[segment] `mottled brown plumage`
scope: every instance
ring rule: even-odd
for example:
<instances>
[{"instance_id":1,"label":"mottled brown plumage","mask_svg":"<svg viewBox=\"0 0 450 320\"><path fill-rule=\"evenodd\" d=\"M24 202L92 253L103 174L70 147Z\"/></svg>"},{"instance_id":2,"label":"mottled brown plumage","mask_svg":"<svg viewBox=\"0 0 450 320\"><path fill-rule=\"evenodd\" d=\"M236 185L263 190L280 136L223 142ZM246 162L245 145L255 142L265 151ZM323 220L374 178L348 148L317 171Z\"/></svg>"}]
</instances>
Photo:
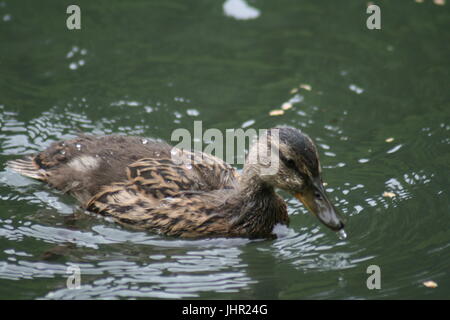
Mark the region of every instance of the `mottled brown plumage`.
<instances>
[{"instance_id":1,"label":"mottled brown plumage","mask_svg":"<svg viewBox=\"0 0 450 320\"><path fill-rule=\"evenodd\" d=\"M289 224L285 201L275 191L276 187L290 192L300 199L308 198L308 190L316 188L327 201L323 188L315 184L320 177L320 166L316 149L312 141L298 130L291 128L280 128L269 131L268 139L260 139L251 149L241 177L235 169L218 158L199 152L191 152L174 148L164 142L138 137L81 135L73 139L54 143L42 153L7 163L10 168L26 176L43 181L57 189L74 196L85 209L107 216L124 225L139 229L149 230L167 235L188 238L211 237L248 237L252 238L271 237L273 228L278 223ZM279 155L279 168L275 174L261 175L263 166L259 160L258 148L268 141L275 142ZM333 210L327 213L330 219L323 218L310 204L304 202L307 207L318 215L321 220L331 228L337 230L344 226ZM270 133L279 130L279 140L275 141Z\"/></svg>"}]
</instances>

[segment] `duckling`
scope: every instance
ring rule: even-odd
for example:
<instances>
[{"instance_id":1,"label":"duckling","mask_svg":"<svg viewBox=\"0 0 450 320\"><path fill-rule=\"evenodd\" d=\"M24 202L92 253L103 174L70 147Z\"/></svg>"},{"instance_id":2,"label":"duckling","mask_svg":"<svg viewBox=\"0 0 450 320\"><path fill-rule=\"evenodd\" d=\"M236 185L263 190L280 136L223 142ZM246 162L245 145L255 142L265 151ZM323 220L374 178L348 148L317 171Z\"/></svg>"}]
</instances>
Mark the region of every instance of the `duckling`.
<instances>
[{"instance_id":1,"label":"duckling","mask_svg":"<svg viewBox=\"0 0 450 320\"><path fill-rule=\"evenodd\" d=\"M81 135L73 139L54 143L43 152L20 159L8 162L9 168L23 175L45 182L52 187L74 196L84 209L106 216L123 225L142 230L148 230L165 235L186 238L225 237L274 238L273 229L276 224L288 225L289 219L285 202L277 193L276 188L286 191L301 201L321 222L334 231L344 229L343 220L328 198L322 183L320 162L316 146L308 136L297 129L289 127L269 129L250 149L242 174L219 158L201 152L182 150L160 141L140 137L111 135L107 136ZM275 161L278 169L268 174L263 172L267 167L267 149L268 142L277 151Z\"/></svg>"}]
</instances>

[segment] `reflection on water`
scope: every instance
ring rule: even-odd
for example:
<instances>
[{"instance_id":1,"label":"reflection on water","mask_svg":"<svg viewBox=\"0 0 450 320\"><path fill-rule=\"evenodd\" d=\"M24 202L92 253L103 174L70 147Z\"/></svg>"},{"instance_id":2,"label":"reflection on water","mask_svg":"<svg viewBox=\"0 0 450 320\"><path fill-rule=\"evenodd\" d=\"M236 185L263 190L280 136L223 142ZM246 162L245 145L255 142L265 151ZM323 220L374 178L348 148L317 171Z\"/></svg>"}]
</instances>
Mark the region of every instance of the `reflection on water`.
<instances>
[{"instance_id":1,"label":"reflection on water","mask_svg":"<svg viewBox=\"0 0 450 320\"><path fill-rule=\"evenodd\" d=\"M167 0L151 7L136 3L108 2L108 12L97 2L88 4L99 20L86 22L82 33L68 33L52 23L58 13L48 6L38 18L31 3L26 9L18 2L0 1L0 38L8 40L8 48L0 46L0 54L5 57L0 66L6 81L0 90L0 298L80 299L155 298L341 299L449 297L448 273L450 240L448 213L448 170L450 137L448 75L449 64L443 34L448 16L438 5L428 12L430 20L415 5L385 4L391 9L407 11L411 19L400 28L387 22L378 38L356 26L364 9L349 3L344 10L336 10L334 2L296 4L290 1L270 2L234 0L192 6L177 0ZM182 240L126 229L102 217L82 211L71 198L3 168L3 163L20 155L37 152L56 140L71 138L80 131L95 134L132 134L169 140L174 128L193 128L193 120L202 120L205 128L268 128L287 124L305 130L317 143L323 167L325 187L332 201L347 219L345 240L327 229L296 200L285 194L291 222L289 227L276 226L277 240L222 239ZM368 291L366 267L374 263L382 269L382 291ZM75 265L81 269L81 290L66 288L67 267ZM440 286L435 289L424 288L422 281L435 280ZM46 32L35 33L37 24ZM272 109L283 111L270 115Z\"/></svg>"},{"instance_id":2,"label":"reflection on water","mask_svg":"<svg viewBox=\"0 0 450 320\"><path fill-rule=\"evenodd\" d=\"M244 0L226 0L223 5L223 9L226 16L232 17L238 20L243 20L254 19L260 16L260 10L257 9L251 6Z\"/></svg>"}]
</instances>

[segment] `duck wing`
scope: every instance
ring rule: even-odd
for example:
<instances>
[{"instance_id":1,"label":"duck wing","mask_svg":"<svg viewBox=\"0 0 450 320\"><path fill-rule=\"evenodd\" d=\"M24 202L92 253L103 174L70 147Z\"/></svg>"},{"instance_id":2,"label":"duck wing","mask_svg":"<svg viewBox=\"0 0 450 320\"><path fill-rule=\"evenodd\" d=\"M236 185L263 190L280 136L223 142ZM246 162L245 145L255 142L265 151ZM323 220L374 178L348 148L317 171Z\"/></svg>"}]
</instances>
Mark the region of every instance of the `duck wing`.
<instances>
[{"instance_id":1,"label":"duck wing","mask_svg":"<svg viewBox=\"0 0 450 320\"><path fill-rule=\"evenodd\" d=\"M183 191L178 193L176 197L167 197L156 202L154 198L150 197L135 184L127 184L115 184L107 187L101 192L94 196L86 205L86 209L110 218L118 223L135 229L152 231L169 236L177 236L187 238L196 238L214 236L238 236L233 234L227 216L217 210L221 193L233 192L226 189L206 192L196 191Z\"/></svg>"},{"instance_id":2,"label":"duck wing","mask_svg":"<svg viewBox=\"0 0 450 320\"><path fill-rule=\"evenodd\" d=\"M112 218L116 222L139 229L150 229L166 235L194 238L203 237L211 235L226 235L230 236L228 218L217 209L227 196L236 190L238 175L236 170L221 160L210 155L179 150L177 159L167 159L143 158L131 164L126 168L127 178L126 182L116 183L105 186L85 204L87 210Z\"/></svg>"},{"instance_id":3,"label":"duck wing","mask_svg":"<svg viewBox=\"0 0 450 320\"><path fill-rule=\"evenodd\" d=\"M134 184L139 191L144 192L147 196L156 200L160 200L167 197L176 197L182 192L187 191L192 192L196 191L201 192L235 188L238 177L237 171L232 167L216 157L213 162L199 161L191 161L186 164L179 164L172 159L162 159L144 158L129 165L126 170L128 184ZM190 157L193 153L181 151L185 157ZM210 155L202 155L210 157Z\"/></svg>"}]
</instances>

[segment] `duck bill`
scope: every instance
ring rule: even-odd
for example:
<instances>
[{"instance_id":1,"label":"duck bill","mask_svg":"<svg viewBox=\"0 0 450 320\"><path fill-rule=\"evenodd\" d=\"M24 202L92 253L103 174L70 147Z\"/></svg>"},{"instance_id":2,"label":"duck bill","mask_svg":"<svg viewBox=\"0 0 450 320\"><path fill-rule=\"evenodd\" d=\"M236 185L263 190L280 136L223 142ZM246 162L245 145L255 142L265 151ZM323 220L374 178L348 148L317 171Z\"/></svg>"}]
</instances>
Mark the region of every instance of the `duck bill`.
<instances>
[{"instance_id":1,"label":"duck bill","mask_svg":"<svg viewBox=\"0 0 450 320\"><path fill-rule=\"evenodd\" d=\"M300 193L296 193L294 196L303 203L304 206L310 211L326 226L334 231L338 231L344 228L344 222L342 218L329 200L321 182L322 181L318 181L312 184Z\"/></svg>"}]
</instances>

